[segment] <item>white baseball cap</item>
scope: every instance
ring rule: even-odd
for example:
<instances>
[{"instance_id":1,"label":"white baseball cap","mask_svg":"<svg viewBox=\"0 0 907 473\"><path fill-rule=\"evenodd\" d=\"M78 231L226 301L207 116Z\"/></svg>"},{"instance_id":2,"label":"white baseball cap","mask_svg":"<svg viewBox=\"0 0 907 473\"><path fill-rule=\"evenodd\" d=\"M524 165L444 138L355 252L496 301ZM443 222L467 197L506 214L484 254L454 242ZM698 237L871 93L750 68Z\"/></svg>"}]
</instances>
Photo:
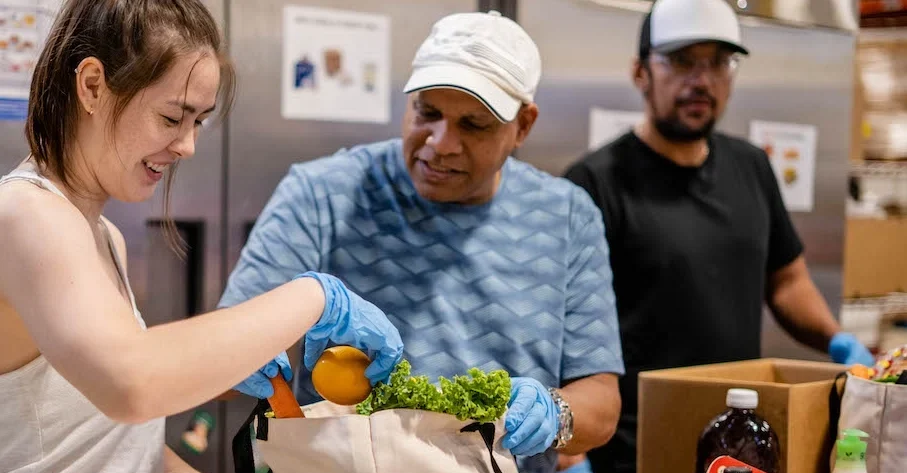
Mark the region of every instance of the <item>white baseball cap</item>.
<instances>
[{"instance_id":1,"label":"white baseball cap","mask_svg":"<svg viewBox=\"0 0 907 473\"><path fill-rule=\"evenodd\" d=\"M706 42L718 42L742 54L749 55L748 50L742 45L739 21L733 8L724 0L656 0L644 21L641 29L639 49L639 56L644 59L650 51L662 53L670 53L694 44Z\"/></svg>"},{"instance_id":2,"label":"white baseball cap","mask_svg":"<svg viewBox=\"0 0 907 473\"><path fill-rule=\"evenodd\" d=\"M422 43L412 63L413 73L403 89L405 93L438 88L448 88L460 90L478 98L501 122L510 122L515 118L522 104L532 102L541 76L541 59L537 46L529 36L517 23L494 10L487 13L460 13L447 16L435 23L427 39Z\"/></svg>"}]
</instances>

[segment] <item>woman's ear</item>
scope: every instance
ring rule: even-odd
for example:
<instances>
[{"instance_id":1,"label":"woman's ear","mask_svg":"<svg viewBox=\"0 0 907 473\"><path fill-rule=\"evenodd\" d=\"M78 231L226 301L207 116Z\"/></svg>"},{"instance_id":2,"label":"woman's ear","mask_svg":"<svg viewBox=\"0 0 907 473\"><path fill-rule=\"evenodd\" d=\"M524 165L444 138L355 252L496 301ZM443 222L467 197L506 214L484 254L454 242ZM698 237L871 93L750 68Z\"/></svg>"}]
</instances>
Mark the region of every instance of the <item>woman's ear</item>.
<instances>
[{"instance_id":1,"label":"woman's ear","mask_svg":"<svg viewBox=\"0 0 907 473\"><path fill-rule=\"evenodd\" d=\"M81 107L86 114L90 115L94 115L99 108L107 90L103 64L96 57L90 57L81 61L79 65L74 72L76 77L76 91Z\"/></svg>"}]
</instances>

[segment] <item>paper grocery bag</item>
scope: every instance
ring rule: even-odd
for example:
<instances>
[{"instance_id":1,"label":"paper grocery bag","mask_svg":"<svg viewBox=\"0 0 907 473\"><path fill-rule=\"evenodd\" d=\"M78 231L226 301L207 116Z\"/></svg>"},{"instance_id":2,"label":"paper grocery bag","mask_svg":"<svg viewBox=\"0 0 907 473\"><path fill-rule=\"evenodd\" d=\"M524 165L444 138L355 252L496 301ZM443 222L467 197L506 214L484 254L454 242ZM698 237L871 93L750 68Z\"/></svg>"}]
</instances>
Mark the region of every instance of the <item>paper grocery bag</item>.
<instances>
[{"instance_id":1,"label":"paper grocery bag","mask_svg":"<svg viewBox=\"0 0 907 473\"><path fill-rule=\"evenodd\" d=\"M837 428L833 431L838 437L843 430L854 428L868 433L869 437L863 440L867 442L866 463L868 473L907 473L907 385L900 385L871 381L843 372L838 378L846 378L842 397L837 384L831 395L830 404L833 410L839 408ZM833 449L831 459L833 472L835 453Z\"/></svg>"},{"instance_id":2,"label":"paper grocery bag","mask_svg":"<svg viewBox=\"0 0 907 473\"><path fill-rule=\"evenodd\" d=\"M253 473L252 435L257 439L256 447L265 463L276 473L396 473L410 471L425 473L517 473L516 463L509 451L500 445L504 433L503 418L493 423L462 421L451 415L419 410L397 409L380 411L368 416L358 415L352 406L339 406L325 401L303 407L305 418L274 419L264 416L269 407L267 401L261 401L232 441L236 473Z\"/></svg>"}]
</instances>

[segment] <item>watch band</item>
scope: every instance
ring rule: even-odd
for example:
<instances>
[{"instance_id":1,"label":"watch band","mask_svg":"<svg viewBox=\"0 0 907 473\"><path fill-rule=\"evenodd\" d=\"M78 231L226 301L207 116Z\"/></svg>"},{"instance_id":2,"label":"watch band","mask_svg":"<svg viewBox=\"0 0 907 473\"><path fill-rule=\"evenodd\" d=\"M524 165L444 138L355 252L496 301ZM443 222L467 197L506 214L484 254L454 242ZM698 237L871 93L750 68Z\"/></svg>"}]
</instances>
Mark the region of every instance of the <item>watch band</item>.
<instances>
[{"instance_id":1,"label":"watch band","mask_svg":"<svg viewBox=\"0 0 907 473\"><path fill-rule=\"evenodd\" d=\"M554 447L557 450L563 449L573 437L573 416L572 411L569 405L563 397L558 389L554 388L549 388L549 392L559 409L558 426L558 430Z\"/></svg>"}]
</instances>

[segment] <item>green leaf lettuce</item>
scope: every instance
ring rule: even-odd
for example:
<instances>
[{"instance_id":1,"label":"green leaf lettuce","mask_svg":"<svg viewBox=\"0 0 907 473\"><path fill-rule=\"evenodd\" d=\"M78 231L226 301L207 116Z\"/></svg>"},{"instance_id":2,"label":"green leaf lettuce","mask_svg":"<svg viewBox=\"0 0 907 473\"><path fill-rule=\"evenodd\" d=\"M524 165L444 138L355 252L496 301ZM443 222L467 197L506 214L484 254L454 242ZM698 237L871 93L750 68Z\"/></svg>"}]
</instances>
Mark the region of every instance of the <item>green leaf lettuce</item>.
<instances>
[{"instance_id":1,"label":"green leaf lettuce","mask_svg":"<svg viewBox=\"0 0 907 473\"><path fill-rule=\"evenodd\" d=\"M486 373L477 368L468 369L468 376L457 375L451 380L444 377L439 378L440 387L432 384L427 376L411 376L411 365L407 360L403 360L396 366L387 383L378 383L366 400L356 406L357 413L364 415L387 409L415 409L450 414L461 420L473 420L481 422L492 422L500 418L506 411L510 396L511 383L509 374L503 370L496 370Z\"/></svg>"}]
</instances>

